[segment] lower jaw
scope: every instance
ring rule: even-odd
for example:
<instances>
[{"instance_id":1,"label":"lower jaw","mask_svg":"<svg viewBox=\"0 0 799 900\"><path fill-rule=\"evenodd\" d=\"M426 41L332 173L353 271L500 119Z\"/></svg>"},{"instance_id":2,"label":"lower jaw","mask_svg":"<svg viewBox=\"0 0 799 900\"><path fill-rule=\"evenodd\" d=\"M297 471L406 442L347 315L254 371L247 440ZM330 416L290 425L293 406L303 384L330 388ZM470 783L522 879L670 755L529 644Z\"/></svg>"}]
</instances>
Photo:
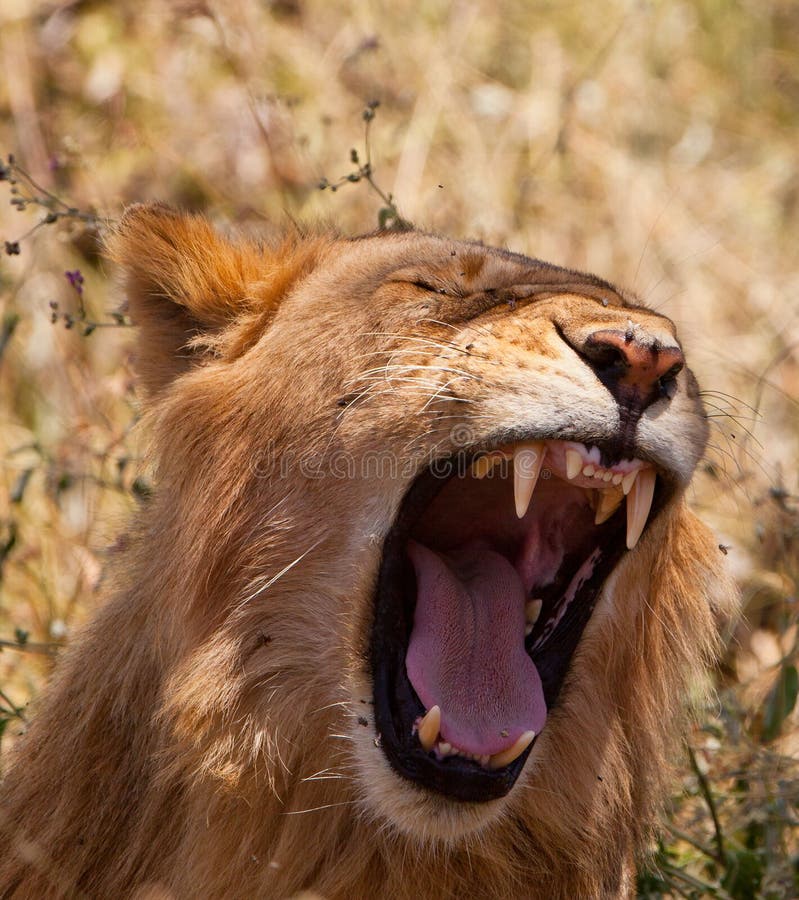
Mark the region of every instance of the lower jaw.
<instances>
[{"instance_id":1,"label":"lower jaw","mask_svg":"<svg viewBox=\"0 0 799 900\"><path fill-rule=\"evenodd\" d=\"M410 723L426 712L404 671L404 659L395 657L396 667L382 666L373 672L374 681L375 715L380 747L394 772L417 786L460 804L465 803L489 804L509 794L519 778L531 753L535 752L541 738L546 735L547 727L518 758L503 768L491 771L478 762L455 756L441 760L421 749ZM570 667L600 595L602 582L606 576L602 574L581 596L579 604L574 604L574 620L565 632L551 639L560 641L557 654L535 660L542 681L549 714L556 708Z\"/></svg>"},{"instance_id":2,"label":"lower jaw","mask_svg":"<svg viewBox=\"0 0 799 900\"><path fill-rule=\"evenodd\" d=\"M415 846L429 846L447 848L466 845L470 840L503 822L516 793L512 791L491 800L474 802L462 801L421 786L398 773L384 754L375 749L373 738L360 728L358 757L363 775L362 796L366 815L377 820L379 826L404 836ZM522 790L525 776L523 773L516 784Z\"/></svg>"}]
</instances>

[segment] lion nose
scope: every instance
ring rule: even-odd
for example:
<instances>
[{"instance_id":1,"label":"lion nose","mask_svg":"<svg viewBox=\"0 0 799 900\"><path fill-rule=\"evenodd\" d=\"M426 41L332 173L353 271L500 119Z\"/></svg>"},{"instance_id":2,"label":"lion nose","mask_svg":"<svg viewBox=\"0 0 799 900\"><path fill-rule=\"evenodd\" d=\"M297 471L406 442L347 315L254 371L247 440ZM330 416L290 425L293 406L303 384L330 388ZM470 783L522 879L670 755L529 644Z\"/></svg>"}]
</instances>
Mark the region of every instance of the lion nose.
<instances>
[{"instance_id":1,"label":"lion nose","mask_svg":"<svg viewBox=\"0 0 799 900\"><path fill-rule=\"evenodd\" d=\"M597 330L587 335L580 350L581 354L619 403L629 404L632 399L643 408L649 405L662 396L669 396L676 376L686 363L680 346L663 344L661 340L649 334L642 328L629 327L626 331L611 329Z\"/></svg>"}]
</instances>

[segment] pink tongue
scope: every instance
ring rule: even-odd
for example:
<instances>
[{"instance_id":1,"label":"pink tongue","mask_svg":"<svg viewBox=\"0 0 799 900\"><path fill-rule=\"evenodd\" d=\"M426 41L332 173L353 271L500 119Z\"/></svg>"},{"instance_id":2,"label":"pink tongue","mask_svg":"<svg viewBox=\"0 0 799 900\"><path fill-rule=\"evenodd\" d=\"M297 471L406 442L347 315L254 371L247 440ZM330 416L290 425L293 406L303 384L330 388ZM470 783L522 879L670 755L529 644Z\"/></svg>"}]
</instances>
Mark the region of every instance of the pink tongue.
<instances>
[{"instance_id":1,"label":"pink tongue","mask_svg":"<svg viewBox=\"0 0 799 900\"><path fill-rule=\"evenodd\" d=\"M514 744L523 731L541 732L547 713L539 673L524 648L525 592L517 571L505 557L476 542L445 557L412 540L407 547L417 578L417 600L412 633L405 662L410 682L426 709L438 704L441 710L441 736L460 750L479 755L498 753Z\"/></svg>"}]
</instances>

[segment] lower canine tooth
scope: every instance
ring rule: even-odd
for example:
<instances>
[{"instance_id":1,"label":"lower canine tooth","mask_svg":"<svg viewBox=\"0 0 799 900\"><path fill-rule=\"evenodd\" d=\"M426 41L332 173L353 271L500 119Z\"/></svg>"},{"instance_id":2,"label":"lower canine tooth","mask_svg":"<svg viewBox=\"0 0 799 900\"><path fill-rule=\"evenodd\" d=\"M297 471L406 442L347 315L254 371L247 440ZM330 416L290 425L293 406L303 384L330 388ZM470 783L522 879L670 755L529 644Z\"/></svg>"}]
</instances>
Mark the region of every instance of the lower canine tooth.
<instances>
[{"instance_id":1,"label":"lower canine tooth","mask_svg":"<svg viewBox=\"0 0 799 900\"><path fill-rule=\"evenodd\" d=\"M517 518L523 518L528 508L539 477L545 453L545 446L543 442L521 444L516 450L514 456L514 493Z\"/></svg>"},{"instance_id":2,"label":"lower canine tooth","mask_svg":"<svg viewBox=\"0 0 799 900\"><path fill-rule=\"evenodd\" d=\"M542 599L534 599L532 600L528 600L525 605L525 616L527 624L534 625L538 619L540 615L542 607Z\"/></svg>"},{"instance_id":3,"label":"lower canine tooth","mask_svg":"<svg viewBox=\"0 0 799 900\"><path fill-rule=\"evenodd\" d=\"M505 750L490 756L487 767L492 770L498 769L507 766L521 755L531 743L535 737L535 732L531 730L523 733L512 746Z\"/></svg>"},{"instance_id":4,"label":"lower canine tooth","mask_svg":"<svg viewBox=\"0 0 799 900\"><path fill-rule=\"evenodd\" d=\"M566 470L567 478L570 480L574 479L581 471L583 466L582 455L576 450L572 449L568 449L565 454L566 464Z\"/></svg>"},{"instance_id":5,"label":"lower canine tooth","mask_svg":"<svg viewBox=\"0 0 799 900\"><path fill-rule=\"evenodd\" d=\"M440 706L434 705L425 715L418 725L418 734L421 745L426 752L432 750L439 735L441 718Z\"/></svg>"},{"instance_id":6,"label":"lower canine tooth","mask_svg":"<svg viewBox=\"0 0 799 900\"><path fill-rule=\"evenodd\" d=\"M627 529L626 544L628 549L633 549L636 545L645 526L650 512L656 480L656 472L650 468L640 470L627 497Z\"/></svg>"},{"instance_id":7,"label":"lower canine tooth","mask_svg":"<svg viewBox=\"0 0 799 900\"><path fill-rule=\"evenodd\" d=\"M599 492L599 498L595 514L595 525L601 524L608 520L618 508L623 498L623 493L621 489L617 488L610 488Z\"/></svg>"}]
</instances>

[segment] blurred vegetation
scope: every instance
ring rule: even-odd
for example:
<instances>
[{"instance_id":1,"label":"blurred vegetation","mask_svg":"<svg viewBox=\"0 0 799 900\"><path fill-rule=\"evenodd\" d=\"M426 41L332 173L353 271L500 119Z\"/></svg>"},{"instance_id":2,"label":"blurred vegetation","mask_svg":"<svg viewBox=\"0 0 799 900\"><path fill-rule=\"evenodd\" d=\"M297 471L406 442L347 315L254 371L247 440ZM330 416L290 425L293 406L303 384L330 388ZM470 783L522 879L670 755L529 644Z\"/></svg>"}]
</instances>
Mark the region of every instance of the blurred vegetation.
<instances>
[{"instance_id":1,"label":"blurred vegetation","mask_svg":"<svg viewBox=\"0 0 799 900\"><path fill-rule=\"evenodd\" d=\"M613 0L605 3L510 0L354 2L335 0L2 0L0 17L0 459L0 733L6 746L20 730L60 646L98 601L106 554L149 482L139 459L135 398L129 360L130 334L98 243L105 224L134 200L160 199L256 230L293 220L333 220L346 232L411 221L424 228L473 237L599 274L634 290L649 304L677 320L711 414L713 440L691 502L715 527L743 591L744 612L716 678L717 693L688 741L662 842L638 883L641 897L789 898L799 896L797 655L797 583L799 579L799 55L799 6L792 0ZM363 109L375 111L368 148L363 144Z\"/></svg>"}]
</instances>

